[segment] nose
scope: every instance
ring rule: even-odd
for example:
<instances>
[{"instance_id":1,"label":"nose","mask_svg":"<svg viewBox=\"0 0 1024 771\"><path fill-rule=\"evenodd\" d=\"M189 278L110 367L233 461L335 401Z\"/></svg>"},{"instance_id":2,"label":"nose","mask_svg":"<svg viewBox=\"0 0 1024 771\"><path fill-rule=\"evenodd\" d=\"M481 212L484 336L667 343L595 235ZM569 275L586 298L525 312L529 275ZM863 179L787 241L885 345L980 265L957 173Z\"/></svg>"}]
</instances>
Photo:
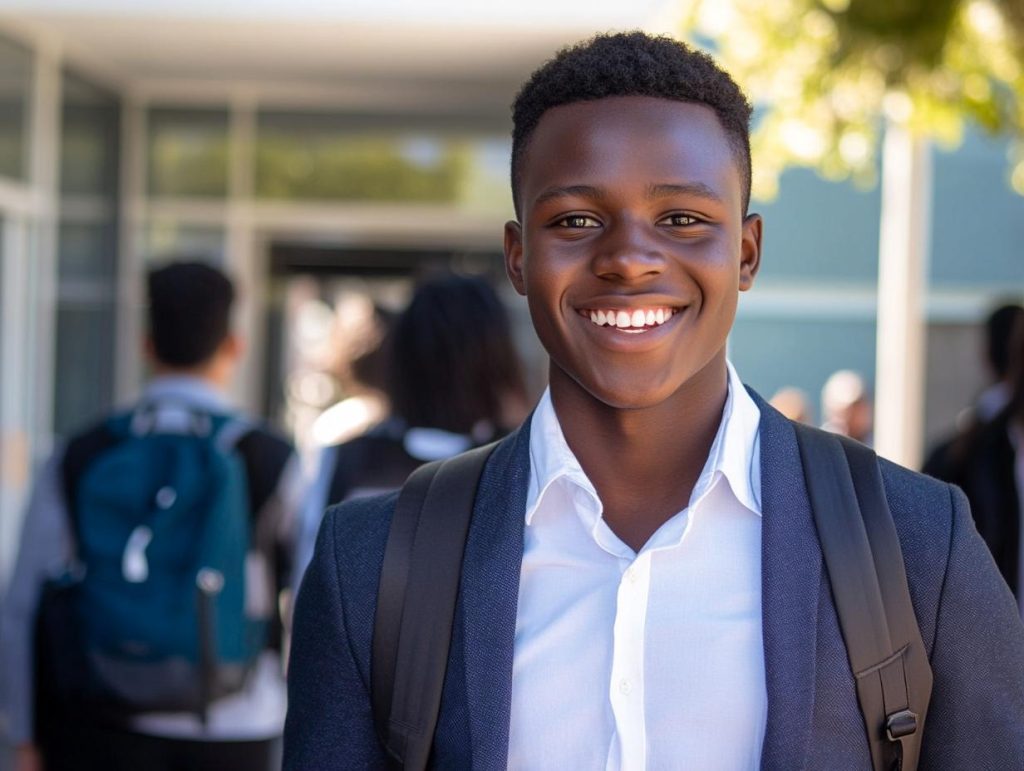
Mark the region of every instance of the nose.
<instances>
[{"instance_id":1,"label":"nose","mask_svg":"<svg viewBox=\"0 0 1024 771\"><path fill-rule=\"evenodd\" d=\"M592 261L592 269L597 276L610 280L633 281L662 274L666 266L666 258L660 246L654 240L653 226L635 219L623 219L608 227Z\"/></svg>"}]
</instances>

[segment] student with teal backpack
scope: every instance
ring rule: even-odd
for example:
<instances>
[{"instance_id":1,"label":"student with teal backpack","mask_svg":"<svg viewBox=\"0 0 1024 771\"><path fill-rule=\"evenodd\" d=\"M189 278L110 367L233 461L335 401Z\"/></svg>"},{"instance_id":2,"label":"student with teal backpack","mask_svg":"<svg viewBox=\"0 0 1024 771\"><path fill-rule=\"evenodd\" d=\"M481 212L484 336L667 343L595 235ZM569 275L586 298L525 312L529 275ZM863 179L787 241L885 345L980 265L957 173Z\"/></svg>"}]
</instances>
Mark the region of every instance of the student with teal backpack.
<instances>
[{"instance_id":1,"label":"student with teal backpack","mask_svg":"<svg viewBox=\"0 0 1024 771\"><path fill-rule=\"evenodd\" d=\"M277 594L287 584L300 479L292 446L231 409L219 392L230 379L240 348L228 325L234 291L226 276L206 265L179 263L150 274L150 335L148 346L156 374L137 404L71 439L43 473L27 515L19 561L4 614L4 654L9 675L7 694L19 769L91 769L271 768L283 722L284 704Z\"/></svg>"},{"instance_id":2,"label":"student with teal backpack","mask_svg":"<svg viewBox=\"0 0 1024 771\"><path fill-rule=\"evenodd\" d=\"M245 562L250 547L250 511L245 465L236 442L253 428L243 421L178 405L151 403L107 420L100 429L108 447L89 447L73 441L64 459L65 492L76 548L69 570L49 587L41 623L53 631L41 637L55 646L51 656L57 689L71 698L116 712L166 710L193 711L204 721L212 697L238 689L263 646L268 621L245 613ZM76 634L76 645L65 651L68 632Z\"/></svg>"}]
</instances>

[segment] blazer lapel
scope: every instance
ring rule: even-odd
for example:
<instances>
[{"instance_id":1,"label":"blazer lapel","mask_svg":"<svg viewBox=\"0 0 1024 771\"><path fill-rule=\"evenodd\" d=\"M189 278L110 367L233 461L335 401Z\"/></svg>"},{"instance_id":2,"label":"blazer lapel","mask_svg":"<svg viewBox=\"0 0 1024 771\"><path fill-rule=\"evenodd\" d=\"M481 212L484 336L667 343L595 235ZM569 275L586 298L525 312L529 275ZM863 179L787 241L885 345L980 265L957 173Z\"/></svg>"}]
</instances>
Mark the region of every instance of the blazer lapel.
<instances>
[{"instance_id":1,"label":"blazer lapel","mask_svg":"<svg viewBox=\"0 0 1024 771\"><path fill-rule=\"evenodd\" d=\"M768 704L767 726L762 753L762 768L766 771L798 769L803 767L810 737L814 690L817 631L817 612L822 580L822 560L794 430L787 419L753 393L761 412L760 445L762 492L762 618Z\"/></svg>"},{"instance_id":2,"label":"blazer lapel","mask_svg":"<svg viewBox=\"0 0 1024 771\"><path fill-rule=\"evenodd\" d=\"M513 655L527 488L529 475L529 418L523 426L498 446L487 463L481 479L466 545L461 582L466 688L473 770L505 769L507 761Z\"/></svg>"}]
</instances>

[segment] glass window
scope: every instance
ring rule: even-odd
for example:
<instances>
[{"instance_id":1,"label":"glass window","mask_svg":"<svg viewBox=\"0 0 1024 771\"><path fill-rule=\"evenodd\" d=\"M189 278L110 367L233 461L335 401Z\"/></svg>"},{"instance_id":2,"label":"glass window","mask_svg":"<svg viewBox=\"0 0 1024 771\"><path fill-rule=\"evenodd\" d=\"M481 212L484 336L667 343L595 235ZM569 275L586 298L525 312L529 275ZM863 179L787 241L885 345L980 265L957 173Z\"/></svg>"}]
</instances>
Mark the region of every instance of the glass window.
<instances>
[{"instance_id":1,"label":"glass window","mask_svg":"<svg viewBox=\"0 0 1024 771\"><path fill-rule=\"evenodd\" d=\"M113 403L116 342L116 308L118 277L118 137L121 107L116 96L71 72L63 72L60 148L61 193L58 238L56 367L54 395L54 431L60 436L76 430L109 409Z\"/></svg>"},{"instance_id":2,"label":"glass window","mask_svg":"<svg viewBox=\"0 0 1024 771\"><path fill-rule=\"evenodd\" d=\"M57 328L54 431L59 435L64 436L82 429L89 423L99 418L112 407L114 389L115 307L113 299L86 295L77 301L65 296L58 305Z\"/></svg>"},{"instance_id":3,"label":"glass window","mask_svg":"<svg viewBox=\"0 0 1024 771\"><path fill-rule=\"evenodd\" d=\"M115 285L117 269L116 233L113 229L114 223L103 221L87 222L63 220L59 230L58 275L61 287L70 287L76 284L87 283L97 287L111 288Z\"/></svg>"},{"instance_id":4,"label":"glass window","mask_svg":"<svg viewBox=\"0 0 1024 771\"><path fill-rule=\"evenodd\" d=\"M507 182L508 142L467 135L450 126L411 128L393 120L374 120L357 116L316 113L262 112L258 117L255 182L256 195L263 198L286 199L392 202L422 202L462 205L469 200L478 206L504 206L508 200Z\"/></svg>"},{"instance_id":5,"label":"glass window","mask_svg":"<svg viewBox=\"0 0 1024 771\"><path fill-rule=\"evenodd\" d=\"M157 218L151 221L146 231L146 240L144 250L146 262L154 264L175 260L195 260L223 267L225 260L225 236L222 227L204 225L184 224L172 219Z\"/></svg>"},{"instance_id":6,"label":"glass window","mask_svg":"<svg viewBox=\"0 0 1024 771\"><path fill-rule=\"evenodd\" d=\"M32 79L33 60L29 51L4 37L0 37L0 175L22 180L26 178L28 150L26 138L26 122Z\"/></svg>"},{"instance_id":7,"label":"glass window","mask_svg":"<svg viewBox=\"0 0 1024 771\"><path fill-rule=\"evenodd\" d=\"M109 196L118 186L117 173L118 163L120 106L116 96L66 71L62 84L62 123L60 173L60 187L63 195L94 195Z\"/></svg>"},{"instance_id":8,"label":"glass window","mask_svg":"<svg viewBox=\"0 0 1024 771\"><path fill-rule=\"evenodd\" d=\"M184 109L156 108L149 111L149 193L155 196L179 196L226 197L228 185L228 112L222 109Z\"/></svg>"},{"instance_id":9,"label":"glass window","mask_svg":"<svg viewBox=\"0 0 1024 771\"><path fill-rule=\"evenodd\" d=\"M4 334L3 302L4 294L4 254L3 250L4 242L5 225L3 217L0 213L0 362L3 362L4 349L7 344ZM4 452L8 434L8 428L4 422L6 418L3 408L3 396L5 388L4 367L0 365L0 486L4 476Z\"/></svg>"}]
</instances>

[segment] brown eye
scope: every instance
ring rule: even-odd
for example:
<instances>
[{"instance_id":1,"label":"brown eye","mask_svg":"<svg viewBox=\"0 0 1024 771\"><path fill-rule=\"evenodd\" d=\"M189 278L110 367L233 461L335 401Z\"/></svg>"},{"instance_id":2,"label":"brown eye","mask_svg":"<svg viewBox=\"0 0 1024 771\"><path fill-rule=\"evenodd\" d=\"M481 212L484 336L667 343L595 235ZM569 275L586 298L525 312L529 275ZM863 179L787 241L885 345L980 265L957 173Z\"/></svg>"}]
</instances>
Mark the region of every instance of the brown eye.
<instances>
[{"instance_id":1,"label":"brown eye","mask_svg":"<svg viewBox=\"0 0 1024 771\"><path fill-rule=\"evenodd\" d=\"M581 215L570 215L558 221L556 224L561 227L578 229L579 228L589 228L598 227L599 223L592 217Z\"/></svg>"},{"instance_id":2,"label":"brown eye","mask_svg":"<svg viewBox=\"0 0 1024 771\"><path fill-rule=\"evenodd\" d=\"M675 227L682 227L696 224L700 221L697 218L683 214L675 214L665 217L660 223Z\"/></svg>"}]
</instances>

